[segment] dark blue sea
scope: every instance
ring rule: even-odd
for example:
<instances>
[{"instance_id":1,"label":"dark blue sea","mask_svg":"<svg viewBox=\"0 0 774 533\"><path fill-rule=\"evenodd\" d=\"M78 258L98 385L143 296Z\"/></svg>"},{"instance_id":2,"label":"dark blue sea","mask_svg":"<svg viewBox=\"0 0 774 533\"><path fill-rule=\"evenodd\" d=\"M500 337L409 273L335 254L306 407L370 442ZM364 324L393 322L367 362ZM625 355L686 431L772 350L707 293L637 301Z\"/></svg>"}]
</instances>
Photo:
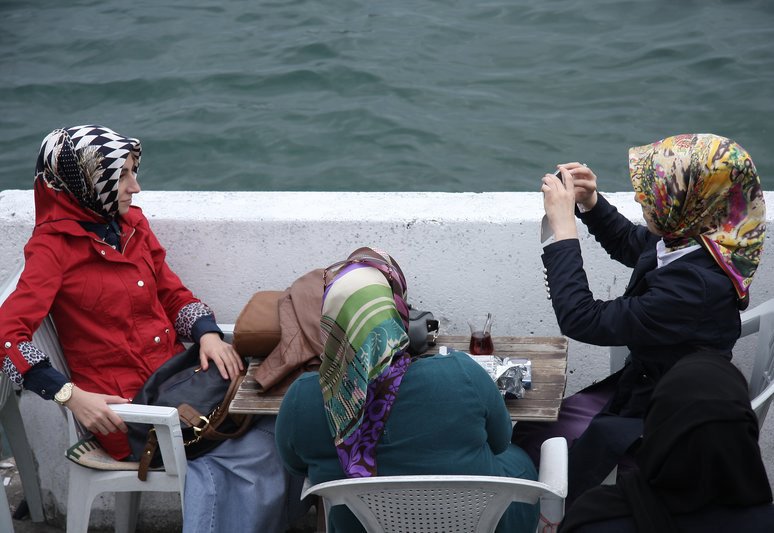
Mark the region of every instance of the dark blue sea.
<instances>
[{"instance_id":1,"label":"dark blue sea","mask_svg":"<svg viewBox=\"0 0 774 533\"><path fill-rule=\"evenodd\" d=\"M54 128L85 123L101 123L144 142L140 181L147 190L537 191L541 174L566 161L584 161L597 172L602 190L628 191L627 148L679 133L712 132L733 138L750 151L768 190L774 189L774 3L766 0L520 0L294 0L272 1L226 0L1 0L0 5L0 189L30 188L35 159L42 138Z\"/></svg>"}]
</instances>

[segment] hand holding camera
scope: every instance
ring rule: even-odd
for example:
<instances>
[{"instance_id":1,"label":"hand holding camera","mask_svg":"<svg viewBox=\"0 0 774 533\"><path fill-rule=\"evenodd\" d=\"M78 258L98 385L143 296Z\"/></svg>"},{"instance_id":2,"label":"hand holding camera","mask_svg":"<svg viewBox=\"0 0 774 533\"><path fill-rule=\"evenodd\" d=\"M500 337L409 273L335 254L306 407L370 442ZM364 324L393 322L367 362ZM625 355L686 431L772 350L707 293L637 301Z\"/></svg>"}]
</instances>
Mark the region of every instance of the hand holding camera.
<instances>
[{"instance_id":1,"label":"hand holding camera","mask_svg":"<svg viewBox=\"0 0 774 533\"><path fill-rule=\"evenodd\" d=\"M546 214L541 225L541 242L545 242L551 235L555 235L555 240L577 238L577 231L575 223L575 191L572 174L566 168L560 167L556 174L546 174L542 179L541 190L544 196L544 207Z\"/></svg>"},{"instance_id":2,"label":"hand holding camera","mask_svg":"<svg viewBox=\"0 0 774 533\"><path fill-rule=\"evenodd\" d=\"M544 206L546 213L541 224L541 242L545 242L549 238L556 234L556 240L571 238L577 238L574 212L576 203L583 212L592 209L596 204L597 198L596 175L584 164L576 162L559 165L559 169L553 174L546 174L542 179L543 184L540 189L544 194Z\"/></svg>"}]
</instances>

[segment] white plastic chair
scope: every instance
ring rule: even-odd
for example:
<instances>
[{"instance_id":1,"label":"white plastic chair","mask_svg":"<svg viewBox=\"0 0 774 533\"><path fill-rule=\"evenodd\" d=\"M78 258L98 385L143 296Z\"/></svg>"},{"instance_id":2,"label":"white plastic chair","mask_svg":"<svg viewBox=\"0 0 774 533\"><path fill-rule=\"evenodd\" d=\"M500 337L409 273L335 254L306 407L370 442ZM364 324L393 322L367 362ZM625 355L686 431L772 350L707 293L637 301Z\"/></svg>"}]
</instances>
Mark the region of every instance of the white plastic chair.
<instances>
[{"instance_id":1,"label":"white plastic chair","mask_svg":"<svg viewBox=\"0 0 774 533\"><path fill-rule=\"evenodd\" d=\"M14 531L11 513L4 486L3 489L0 493L0 531L8 532L12 533Z\"/></svg>"},{"instance_id":2,"label":"white plastic chair","mask_svg":"<svg viewBox=\"0 0 774 533\"><path fill-rule=\"evenodd\" d=\"M370 533L405 532L409 531L436 532L461 531L483 533L493 532L506 509L513 501L534 504L540 500L543 513L551 522L560 522L564 511L564 501L567 491L567 446L564 438L558 437L545 441L541 448L541 462L538 481L492 476L434 475L384 476L338 480L317 484L303 491L301 498L314 494L324 498L326 521L331 506L346 505Z\"/></svg>"},{"instance_id":3,"label":"white plastic chair","mask_svg":"<svg viewBox=\"0 0 774 533\"><path fill-rule=\"evenodd\" d=\"M24 494L30 513L30 517L33 522L43 522L45 518L43 510L41 493L36 466L27 437L11 382L6 376L0 373L0 424L3 428L11 449L24 490ZM12 527L4 525L3 521L6 513L10 521L10 511L6 502L0 502L0 531L11 531ZM6 492L3 490L3 498Z\"/></svg>"},{"instance_id":4,"label":"white plastic chair","mask_svg":"<svg viewBox=\"0 0 774 533\"><path fill-rule=\"evenodd\" d=\"M0 373L0 424L3 428L14 458L24 491L24 495L29 508L30 517L33 522L43 522L45 518L43 510L40 486L38 478L36 465L30 448L15 394L11 382L4 374ZM2 490L2 501L0 501L0 531L13 531L10 511L7 501L5 490ZM14 290L17 281L13 279L6 282L0 289L0 302L4 301L8 294Z\"/></svg>"},{"instance_id":5,"label":"white plastic chair","mask_svg":"<svg viewBox=\"0 0 774 533\"><path fill-rule=\"evenodd\" d=\"M141 491L179 492L182 506L187 465L177 410L173 408L131 404L119 404L110 407L126 421L151 424L155 427L165 467L163 470L148 472L147 481L140 481L137 476L137 463L125 463L108 459L102 469L88 468L74 462L70 462L67 510L67 533L87 533L92 503L95 497L102 492L115 492L115 532L120 533L131 533L135 530ZM52 364L65 375L69 374L53 322L48 316L33 336L33 343L50 357ZM89 435L76 421L69 410L63 408L67 416L71 446ZM13 291L21 273L21 268L7 283L7 288L0 297L0 304Z\"/></svg>"},{"instance_id":6,"label":"white plastic chair","mask_svg":"<svg viewBox=\"0 0 774 533\"><path fill-rule=\"evenodd\" d=\"M759 422L759 426L762 426L771 403L774 398L774 299L770 299L752 309L748 310L741 314L742 324L741 336L743 337L758 333L757 346L753 366L748 384L751 403Z\"/></svg>"}]
</instances>

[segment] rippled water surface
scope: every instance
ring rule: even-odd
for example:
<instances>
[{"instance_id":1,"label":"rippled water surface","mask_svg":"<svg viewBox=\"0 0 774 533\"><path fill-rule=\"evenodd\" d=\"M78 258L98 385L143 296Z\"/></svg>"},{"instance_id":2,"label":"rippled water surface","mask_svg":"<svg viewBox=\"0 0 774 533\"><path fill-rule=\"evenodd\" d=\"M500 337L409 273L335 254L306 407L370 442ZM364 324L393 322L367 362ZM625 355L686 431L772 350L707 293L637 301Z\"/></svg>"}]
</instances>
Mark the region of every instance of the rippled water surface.
<instances>
[{"instance_id":1,"label":"rippled water surface","mask_svg":"<svg viewBox=\"0 0 774 533\"><path fill-rule=\"evenodd\" d=\"M29 188L41 137L56 127L97 122L144 141L140 181L147 190L349 190L536 191L539 177L560 161L583 160L598 172L603 190L629 190L626 148L677 133L708 131L734 138L751 152L768 191L774 187L774 3L763 0L734 1L492 0L287 0L272 2L242 0L2 1L0 13L0 189Z\"/></svg>"}]
</instances>

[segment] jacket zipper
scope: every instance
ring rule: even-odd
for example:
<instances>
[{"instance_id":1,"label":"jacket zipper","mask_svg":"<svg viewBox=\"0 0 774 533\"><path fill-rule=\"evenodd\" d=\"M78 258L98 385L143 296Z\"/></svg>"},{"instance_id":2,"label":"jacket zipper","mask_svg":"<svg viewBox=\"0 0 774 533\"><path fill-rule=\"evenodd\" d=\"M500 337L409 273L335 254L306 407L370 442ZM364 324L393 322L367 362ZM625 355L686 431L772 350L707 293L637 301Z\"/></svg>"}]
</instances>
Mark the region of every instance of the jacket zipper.
<instances>
[{"instance_id":1,"label":"jacket zipper","mask_svg":"<svg viewBox=\"0 0 774 533\"><path fill-rule=\"evenodd\" d=\"M124 252L128 246L130 240L133 236L135 234L136 230L135 228L132 228L132 231L127 238L127 240L125 244L122 248L121 255L124 255ZM113 248L113 246L103 240L94 238L96 239L93 239L97 242Z\"/></svg>"},{"instance_id":2,"label":"jacket zipper","mask_svg":"<svg viewBox=\"0 0 774 533\"><path fill-rule=\"evenodd\" d=\"M132 227L132 231L128 237L126 242L122 248L122 250L121 254L124 255L125 250L128 248L129 242L135 233L137 229L133 228Z\"/></svg>"}]
</instances>

